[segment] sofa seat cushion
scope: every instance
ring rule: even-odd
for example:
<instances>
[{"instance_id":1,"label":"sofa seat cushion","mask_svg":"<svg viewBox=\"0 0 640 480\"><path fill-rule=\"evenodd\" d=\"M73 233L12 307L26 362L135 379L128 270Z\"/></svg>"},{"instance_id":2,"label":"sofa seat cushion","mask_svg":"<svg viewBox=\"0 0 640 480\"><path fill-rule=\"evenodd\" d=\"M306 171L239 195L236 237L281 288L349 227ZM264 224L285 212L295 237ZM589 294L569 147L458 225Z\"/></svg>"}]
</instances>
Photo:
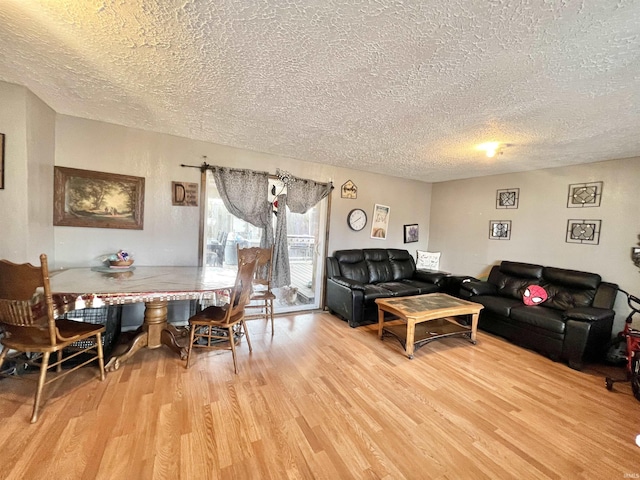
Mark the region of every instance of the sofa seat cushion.
<instances>
[{"instance_id":1,"label":"sofa seat cushion","mask_svg":"<svg viewBox=\"0 0 640 480\"><path fill-rule=\"evenodd\" d=\"M536 329L540 329L562 335L564 334L566 325L561 311L541 306L520 306L511 310L510 320L523 323Z\"/></svg>"},{"instance_id":2,"label":"sofa seat cushion","mask_svg":"<svg viewBox=\"0 0 640 480\"><path fill-rule=\"evenodd\" d=\"M425 294L437 292L440 290L439 286L435 284L418 281L419 280L403 279L402 283L418 289L418 294Z\"/></svg>"},{"instance_id":3,"label":"sofa seat cushion","mask_svg":"<svg viewBox=\"0 0 640 480\"><path fill-rule=\"evenodd\" d=\"M419 293L419 289L417 287L401 282L385 282L377 284L377 286L384 288L392 292L392 296L405 296L416 295Z\"/></svg>"},{"instance_id":4,"label":"sofa seat cushion","mask_svg":"<svg viewBox=\"0 0 640 480\"><path fill-rule=\"evenodd\" d=\"M380 285L376 284L364 284L364 303L372 302L378 298L385 298L395 296L393 292L386 288Z\"/></svg>"},{"instance_id":5,"label":"sofa seat cushion","mask_svg":"<svg viewBox=\"0 0 640 480\"><path fill-rule=\"evenodd\" d=\"M504 297L487 295L481 295L477 296L474 296L470 299L475 303L483 304L486 310L505 317L509 317L511 312L512 308L522 305L522 302L514 299Z\"/></svg>"}]
</instances>

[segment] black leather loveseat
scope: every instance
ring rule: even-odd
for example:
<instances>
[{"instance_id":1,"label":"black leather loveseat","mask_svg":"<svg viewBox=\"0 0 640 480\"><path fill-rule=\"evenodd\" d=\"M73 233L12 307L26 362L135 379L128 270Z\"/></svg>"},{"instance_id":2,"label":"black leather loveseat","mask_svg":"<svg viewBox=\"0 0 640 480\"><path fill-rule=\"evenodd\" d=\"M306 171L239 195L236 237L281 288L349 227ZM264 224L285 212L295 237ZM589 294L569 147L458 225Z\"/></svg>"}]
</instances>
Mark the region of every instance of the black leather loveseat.
<instances>
[{"instance_id":1,"label":"black leather loveseat","mask_svg":"<svg viewBox=\"0 0 640 480\"><path fill-rule=\"evenodd\" d=\"M566 361L573 369L581 369L585 360L598 360L602 358L606 345L610 341L614 316L613 306L617 292L617 285L601 281L600 275L584 272L516 262L503 261L500 265L493 266L486 282L470 281L461 285L460 296L474 302L484 305L479 318L479 328L503 337L515 343L540 352L553 359ZM549 297L539 305L527 306L523 301L523 294L529 285L540 285Z\"/></svg>"},{"instance_id":2,"label":"black leather loveseat","mask_svg":"<svg viewBox=\"0 0 640 480\"><path fill-rule=\"evenodd\" d=\"M444 273L416 270L415 261L407 250L395 249L358 249L335 251L333 255L327 258L326 295L325 304L330 312L348 321L351 328L378 321L376 298L407 296L437 292L440 288L440 283L445 276Z\"/></svg>"}]
</instances>

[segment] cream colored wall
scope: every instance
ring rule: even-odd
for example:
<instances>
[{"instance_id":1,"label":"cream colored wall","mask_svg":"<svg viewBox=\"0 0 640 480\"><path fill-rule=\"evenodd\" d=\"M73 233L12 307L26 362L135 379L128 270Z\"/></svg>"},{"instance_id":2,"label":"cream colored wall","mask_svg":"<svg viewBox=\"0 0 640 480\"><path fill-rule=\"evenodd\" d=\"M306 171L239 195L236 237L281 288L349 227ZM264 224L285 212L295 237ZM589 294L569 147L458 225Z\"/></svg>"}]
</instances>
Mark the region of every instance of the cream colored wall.
<instances>
[{"instance_id":1,"label":"cream colored wall","mask_svg":"<svg viewBox=\"0 0 640 480\"><path fill-rule=\"evenodd\" d=\"M412 252L417 248L427 248L431 185L420 182L366 173L172 136L58 114L56 125L56 166L62 166L145 177L144 230L99 229L59 226L55 227L56 267L86 266L103 254L126 248L134 253L137 265L197 265L199 208L171 206L171 181L200 182L199 169L181 167L180 163L199 166L205 159L208 164L252 169L274 173L279 168L290 172L294 175L319 181L333 181L335 186L331 201L329 252L337 249L370 247L409 248ZM391 206L389 232L386 240L370 239L371 214L375 203ZM369 217L367 228L360 232L351 232L346 223L347 212L356 207L365 209ZM404 245L402 227L409 223L418 223L420 227L420 242ZM358 187L358 198L354 200L340 199L340 186L350 178Z\"/></svg>"},{"instance_id":2,"label":"cream colored wall","mask_svg":"<svg viewBox=\"0 0 640 480\"><path fill-rule=\"evenodd\" d=\"M491 266L503 260L519 261L599 273L603 278L636 295L640 294L640 273L630 259L631 247L637 245L640 232L640 157L581 165L439 183L433 185L431 209L429 250L442 251L441 268L454 273L484 277ZM590 219L603 220L599 245L565 243L565 233L568 219ZM568 185L572 184L603 181L602 206L589 208L567 208ZM506 188L520 188L519 209L495 209L496 190ZM511 241L489 240L489 220L512 220ZM616 308L623 315L627 314L623 299L620 294ZM620 327L624 316L618 315L615 328Z\"/></svg>"},{"instance_id":3,"label":"cream colored wall","mask_svg":"<svg viewBox=\"0 0 640 480\"><path fill-rule=\"evenodd\" d=\"M7 258L17 262L29 262L39 264L39 253L47 253L50 257L54 257L52 217L52 183L53 179L55 112L25 88L21 86L0 82L0 133L5 133L5 188L0 191L0 258Z\"/></svg>"}]
</instances>

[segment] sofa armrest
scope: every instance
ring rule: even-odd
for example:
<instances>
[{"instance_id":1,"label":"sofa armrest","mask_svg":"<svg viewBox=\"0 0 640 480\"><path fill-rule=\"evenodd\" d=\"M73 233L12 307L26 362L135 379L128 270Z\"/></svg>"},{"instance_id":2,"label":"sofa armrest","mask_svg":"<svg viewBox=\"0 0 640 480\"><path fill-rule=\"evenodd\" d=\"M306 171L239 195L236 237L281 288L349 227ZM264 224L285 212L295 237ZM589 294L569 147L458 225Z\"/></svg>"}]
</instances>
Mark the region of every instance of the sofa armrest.
<instances>
[{"instance_id":1,"label":"sofa armrest","mask_svg":"<svg viewBox=\"0 0 640 480\"><path fill-rule=\"evenodd\" d=\"M465 294L465 296L470 297L478 295L498 295L498 290L497 286L491 283L483 281L470 281L462 283L460 287L461 293Z\"/></svg>"},{"instance_id":2,"label":"sofa armrest","mask_svg":"<svg viewBox=\"0 0 640 480\"><path fill-rule=\"evenodd\" d=\"M446 273L433 271L423 270L416 270L413 275L412 279L434 284L436 285L440 285L442 281L447 275Z\"/></svg>"},{"instance_id":3,"label":"sofa armrest","mask_svg":"<svg viewBox=\"0 0 640 480\"><path fill-rule=\"evenodd\" d=\"M351 289L364 291L364 284L358 281L346 278L347 277L334 277L330 280L341 286Z\"/></svg>"},{"instance_id":4,"label":"sofa armrest","mask_svg":"<svg viewBox=\"0 0 640 480\"><path fill-rule=\"evenodd\" d=\"M583 321L588 322L596 322L609 320L614 318L615 313L613 310L594 307L578 307L567 310L563 313L563 317L567 320Z\"/></svg>"},{"instance_id":5,"label":"sofa armrest","mask_svg":"<svg viewBox=\"0 0 640 480\"><path fill-rule=\"evenodd\" d=\"M356 286L360 283L342 277L326 278L325 303L325 307L332 313L334 313L348 321L350 327L356 327L363 323L364 315L364 289L352 288L352 286Z\"/></svg>"}]
</instances>

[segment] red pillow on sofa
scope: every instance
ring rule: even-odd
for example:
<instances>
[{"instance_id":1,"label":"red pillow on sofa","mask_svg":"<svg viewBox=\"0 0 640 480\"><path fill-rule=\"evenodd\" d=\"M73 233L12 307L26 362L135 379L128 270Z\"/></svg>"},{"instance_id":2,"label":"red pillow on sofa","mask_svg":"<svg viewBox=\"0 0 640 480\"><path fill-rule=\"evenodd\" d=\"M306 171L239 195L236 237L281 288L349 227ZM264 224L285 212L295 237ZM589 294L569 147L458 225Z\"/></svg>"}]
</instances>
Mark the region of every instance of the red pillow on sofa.
<instances>
[{"instance_id":1,"label":"red pillow on sofa","mask_svg":"<svg viewBox=\"0 0 640 480\"><path fill-rule=\"evenodd\" d=\"M529 285L525 290L523 294L523 303L528 306L537 305L542 303L547 300L548 296L546 290L542 287L538 285Z\"/></svg>"}]
</instances>

